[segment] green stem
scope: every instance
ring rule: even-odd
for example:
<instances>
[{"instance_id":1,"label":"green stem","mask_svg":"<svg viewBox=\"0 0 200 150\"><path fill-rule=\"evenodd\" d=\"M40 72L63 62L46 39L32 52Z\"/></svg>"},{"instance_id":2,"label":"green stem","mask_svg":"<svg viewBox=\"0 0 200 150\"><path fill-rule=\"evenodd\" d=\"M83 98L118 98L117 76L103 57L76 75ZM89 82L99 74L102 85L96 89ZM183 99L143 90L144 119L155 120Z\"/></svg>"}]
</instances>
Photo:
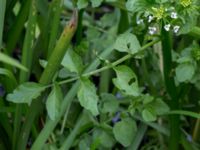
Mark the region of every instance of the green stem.
<instances>
[{"instance_id":1,"label":"green stem","mask_svg":"<svg viewBox=\"0 0 200 150\"><path fill-rule=\"evenodd\" d=\"M24 43L22 51L22 64L28 68L29 72L20 71L20 73L19 82L22 83L26 81L28 81L30 74L31 67L32 63L33 49L33 44L32 44L34 40L35 36L35 29L37 21L37 12L35 4L35 0L32 0L32 1L29 13L28 23L27 27L26 32ZM14 126L13 139L12 149L14 150L16 147L17 138L19 134L21 122L22 104L17 104L15 114Z\"/></svg>"},{"instance_id":2,"label":"green stem","mask_svg":"<svg viewBox=\"0 0 200 150\"><path fill-rule=\"evenodd\" d=\"M93 71L88 72L81 75L81 77L89 77L89 76L94 75L98 73L102 72L108 69L112 68L117 65L125 61L138 54L141 53L147 48L151 46L160 41L160 39L156 39L158 40L155 40L151 42L150 42L142 47L138 52L138 53L133 54L135 55L128 54L112 63L109 64L101 68L97 69ZM80 77L76 77L62 81L59 82L59 84L63 84L71 82L76 80L80 78Z\"/></svg>"},{"instance_id":3,"label":"green stem","mask_svg":"<svg viewBox=\"0 0 200 150\"><path fill-rule=\"evenodd\" d=\"M50 20L50 35L49 39L48 52L48 57L50 56L56 43L56 41L58 30L60 23L60 15L62 10L62 6L61 4L62 0L54 0L51 4L50 14L49 17L53 18L48 20Z\"/></svg>"},{"instance_id":4,"label":"green stem","mask_svg":"<svg viewBox=\"0 0 200 150\"><path fill-rule=\"evenodd\" d=\"M3 34L4 20L6 5L6 0L1 0L0 3L0 50L2 47L2 40Z\"/></svg>"},{"instance_id":5,"label":"green stem","mask_svg":"<svg viewBox=\"0 0 200 150\"><path fill-rule=\"evenodd\" d=\"M162 45L163 61L164 77L166 89L171 98L170 102L170 106L172 110L177 109L179 109L179 102L175 85L173 76L171 75L172 67L172 53L171 55L172 47L171 37L170 33L165 30L163 26L161 33L162 35ZM170 132L169 145L169 149L173 150L177 150L179 149L180 135L180 130L179 126L180 120L179 115L173 115L171 116L170 117Z\"/></svg>"},{"instance_id":6,"label":"green stem","mask_svg":"<svg viewBox=\"0 0 200 150\"><path fill-rule=\"evenodd\" d=\"M82 131L81 130L82 127L85 129L83 126L85 125L88 126L85 124L89 123L88 117L86 112L84 111L83 111L77 121L75 125L75 126L72 131L64 142L62 146L59 150L69 150L73 143L77 135L81 132L84 132Z\"/></svg>"},{"instance_id":7,"label":"green stem","mask_svg":"<svg viewBox=\"0 0 200 150\"><path fill-rule=\"evenodd\" d=\"M82 20L83 18L84 9L80 9L82 10L79 10L79 16L78 14L79 18L78 16L78 22L79 22L77 27L77 31L75 36L76 38L76 43L78 46L81 42L82 38L83 34L82 36L83 32L82 34L83 30L82 32L83 28Z\"/></svg>"},{"instance_id":8,"label":"green stem","mask_svg":"<svg viewBox=\"0 0 200 150\"><path fill-rule=\"evenodd\" d=\"M11 27L11 28L8 33L6 48L7 53L10 54L12 53L13 49L14 49L16 44L19 39L20 34L22 30L24 27L24 25L28 16L31 2L31 0L25 0L23 4L17 17L16 18L15 22Z\"/></svg>"},{"instance_id":9,"label":"green stem","mask_svg":"<svg viewBox=\"0 0 200 150\"><path fill-rule=\"evenodd\" d=\"M61 110L59 114L59 116L55 121L49 120L46 123L44 127L40 133L38 137L34 143L31 149L32 150L36 150L41 149L51 133L54 129L57 124L60 120L63 114L65 113L66 109L73 99L75 97L80 85L79 81L77 81L72 87L71 89L65 97L61 105ZM87 76L89 76L105 70L114 67L111 65L95 70L96 71L90 71L93 70L100 64L100 62L98 58L96 58L93 62L86 70L84 75ZM109 56L112 51L112 47L107 49L99 56L103 58ZM132 56L128 54L119 60L116 61L112 64L116 65L131 57ZM149 43L142 47L140 51L142 51L159 41L160 40L156 40ZM61 83L66 83L70 81L70 82L79 79L79 77L78 77L67 80L64 80L66 81Z\"/></svg>"},{"instance_id":10,"label":"green stem","mask_svg":"<svg viewBox=\"0 0 200 150\"><path fill-rule=\"evenodd\" d=\"M120 9L120 18L118 28L118 33L120 34L126 31L129 27L129 25L128 12L125 10Z\"/></svg>"},{"instance_id":11,"label":"green stem","mask_svg":"<svg viewBox=\"0 0 200 150\"><path fill-rule=\"evenodd\" d=\"M50 57L47 65L40 79L39 83L46 85L50 83L59 67L60 64L68 47L73 36L75 32L77 23L77 15L76 10L71 20L68 25L64 28L64 30L53 51ZM27 114L25 124L23 125L21 135L18 141L19 147L18 145L18 150L24 150L27 142L31 127L37 115L39 114L43 107L42 103L43 102L37 99L31 104L31 105Z\"/></svg>"},{"instance_id":12,"label":"green stem","mask_svg":"<svg viewBox=\"0 0 200 150\"><path fill-rule=\"evenodd\" d=\"M50 119L46 122L44 127L37 138L35 142L34 142L32 147L31 150L35 150L42 149L43 146L46 141L56 126L57 124L60 120L63 115L66 111L66 109L71 103L74 98L75 97L80 85L80 83L81 82L77 81L68 92L63 101L61 105L61 110L59 114L59 117L54 121L50 120ZM90 71L94 69L100 64L99 59L95 59L93 63L86 69L86 72ZM107 57L112 51L112 49L111 48L107 48L101 55L101 57Z\"/></svg>"}]
</instances>

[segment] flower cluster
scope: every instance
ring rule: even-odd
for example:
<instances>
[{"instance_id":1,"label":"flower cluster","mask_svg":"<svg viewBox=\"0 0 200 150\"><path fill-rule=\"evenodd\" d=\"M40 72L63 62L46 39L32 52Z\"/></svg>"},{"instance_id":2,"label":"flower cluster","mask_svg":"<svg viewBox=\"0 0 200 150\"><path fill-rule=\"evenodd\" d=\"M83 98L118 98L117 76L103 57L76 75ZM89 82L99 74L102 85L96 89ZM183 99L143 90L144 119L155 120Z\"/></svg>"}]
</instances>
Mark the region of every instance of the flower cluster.
<instances>
[{"instance_id":1,"label":"flower cluster","mask_svg":"<svg viewBox=\"0 0 200 150\"><path fill-rule=\"evenodd\" d=\"M176 23L178 19L179 21L179 15L175 9L174 7L170 7L166 8L162 6L161 6L157 8L153 7L149 10L144 12L143 16L139 18L137 18L136 23L139 25L144 24L145 20L146 21L149 27L148 28L148 32L150 35L154 35L155 34L159 31L157 23L162 19L164 22L165 23L164 28L166 31L170 31L171 29L176 35L179 32L180 28L181 27L177 24Z\"/></svg>"}]
</instances>

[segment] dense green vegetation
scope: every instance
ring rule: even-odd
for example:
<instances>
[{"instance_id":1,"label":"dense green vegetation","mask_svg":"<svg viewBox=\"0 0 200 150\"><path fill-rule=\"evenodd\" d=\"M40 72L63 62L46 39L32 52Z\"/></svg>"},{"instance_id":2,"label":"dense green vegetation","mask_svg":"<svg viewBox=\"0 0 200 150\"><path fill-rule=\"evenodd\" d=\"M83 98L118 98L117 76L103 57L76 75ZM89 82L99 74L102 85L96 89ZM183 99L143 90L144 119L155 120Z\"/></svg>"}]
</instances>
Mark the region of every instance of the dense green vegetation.
<instances>
[{"instance_id":1,"label":"dense green vegetation","mask_svg":"<svg viewBox=\"0 0 200 150\"><path fill-rule=\"evenodd\" d=\"M23 150L27 149L36 150L66 150L70 149L85 150L120 150L124 149L131 150L200 150L200 45L200 0L194 0L0 0L0 150Z\"/></svg>"}]
</instances>

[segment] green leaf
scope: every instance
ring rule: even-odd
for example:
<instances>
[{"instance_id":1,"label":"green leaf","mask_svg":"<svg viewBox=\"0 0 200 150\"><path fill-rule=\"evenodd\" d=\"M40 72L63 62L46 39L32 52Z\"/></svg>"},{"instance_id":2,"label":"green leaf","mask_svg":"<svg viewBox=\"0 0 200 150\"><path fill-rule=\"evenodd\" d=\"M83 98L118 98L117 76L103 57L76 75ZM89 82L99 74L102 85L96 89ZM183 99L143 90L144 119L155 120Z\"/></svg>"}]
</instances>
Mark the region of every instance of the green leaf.
<instances>
[{"instance_id":1,"label":"green leaf","mask_svg":"<svg viewBox=\"0 0 200 150\"><path fill-rule=\"evenodd\" d=\"M139 90L137 78L134 72L128 67L124 65L120 65L122 66L119 66L115 68L114 69L117 75L117 78L115 78L114 77L113 82L117 88L119 88L123 92L128 95L137 96L139 96L140 93Z\"/></svg>"},{"instance_id":2,"label":"green leaf","mask_svg":"<svg viewBox=\"0 0 200 150\"><path fill-rule=\"evenodd\" d=\"M142 111L142 116L143 118L146 122L155 121L157 117L156 114L156 113L153 109L153 108L149 106Z\"/></svg>"},{"instance_id":3,"label":"green leaf","mask_svg":"<svg viewBox=\"0 0 200 150\"><path fill-rule=\"evenodd\" d=\"M82 60L80 56L75 53L75 52L70 49L69 49L65 55L63 59L61 64L70 71L73 72L80 73L82 71L83 67Z\"/></svg>"},{"instance_id":4,"label":"green leaf","mask_svg":"<svg viewBox=\"0 0 200 150\"><path fill-rule=\"evenodd\" d=\"M55 120L58 116L60 111L61 103L62 98L63 100L62 93L61 89L58 84L55 83L52 90L49 95L46 102L46 108L49 116L51 120Z\"/></svg>"},{"instance_id":5,"label":"green leaf","mask_svg":"<svg viewBox=\"0 0 200 150\"><path fill-rule=\"evenodd\" d=\"M101 111L104 113L115 113L117 110L119 106L119 104L115 96L111 94L105 93L104 92L101 96L103 104L102 105Z\"/></svg>"},{"instance_id":6,"label":"green leaf","mask_svg":"<svg viewBox=\"0 0 200 150\"><path fill-rule=\"evenodd\" d=\"M94 129L93 139L98 140L99 140L99 144L105 148L112 148L113 144L114 146L115 141L114 136L113 138L112 134L109 133L104 131L105 130L100 129L96 129L95 131Z\"/></svg>"},{"instance_id":7,"label":"green leaf","mask_svg":"<svg viewBox=\"0 0 200 150\"><path fill-rule=\"evenodd\" d=\"M156 100L152 102L151 107L154 111L155 109L156 114L158 115L162 115L168 112L169 112L170 108L169 107L164 101L160 99L156 99Z\"/></svg>"},{"instance_id":8,"label":"green leaf","mask_svg":"<svg viewBox=\"0 0 200 150\"><path fill-rule=\"evenodd\" d=\"M98 101L98 96L96 94L96 89L93 83L88 79L81 79L81 86L78 92L78 98L81 105L82 106L86 109L90 111L94 116L98 115L99 113L97 105Z\"/></svg>"},{"instance_id":9,"label":"green leaf","mask_svg":"<svg viewBox=\"0 0 200 150\"><path fill-rule=\"evenodd\" d=\"M26 103L30 105L33 99L37 98L41 93L43 91L47 88L46 87L40 84L32 82L28 82L24 83L18 86L13 92L13 93L7 95L7 100L15 103Z\"/></svg>"},{"instance_id":10,"label":"green leaf","mask_svg":"<svg viewBox=\"0 0 200 150\"><path fill-rule=\"evenodd\" d=\"M176 77L179 82L186 82L191 80L195 72L196 67L191 63L181 63L183 64L179 64L176 68L175 71Z\"/></svg>"},{"instance_id":11,"label":"green leaf","mask_svg":"<svg viewBox=\"0 0 200 150\"><path fill-rule=\"evenodd\" d=\"M24 71L28 71L27 68L22 65L16 60L6 55L1 52L0 53L0 61L1 61L7 64L11 65L20 69Z\"/></svg>"},{"instance_id":12,"label":"green leaf","mask_svg":"<svg viewBox=\"0 0 200 150\"><path fill-rule=\"evenodd\" d=\"M127 52L133 54L137 53L141 48L140 44L137 38L134 34L126 32L126 33L119 35L114 45L114 48L119 51L122 52Z\"/></svg>"},{"instance_id":13,"label":"green leaf","mask_svg":"<svg viewBox=\"0 0 200 150\"><path fill-rule=\"evenodd\" d=\"M113 131L115 139L124 146L126 147L130 145L134 138L136 134L137 128L135 121L130 118L127 118L119 122L117 122L114 126Z\"/></svg>"},{"instance_id":14,"label":"green leaf","mask_svg":"<svg viewBox=\"0 0 200 150\"><path fill-rule=\"evenodd\" d=\"M13 82L14 86L18 85L17 84L17 81L15 77L11 71L7 69L3 68L0 68L0 75L4 75L8 77L8 79L9 77L12 82Z\"/></svg>"},{"instance_id":15,"label":"green leaf","mask_svg":"<svg viewBox=\"0 0 200 150\"><path fill-rule=\"evenodd\" d=\"M78 8L79 9L80 9L84 8L88 6L88 0L78 0L77 4Z\"/></svg>"}]
</instances>

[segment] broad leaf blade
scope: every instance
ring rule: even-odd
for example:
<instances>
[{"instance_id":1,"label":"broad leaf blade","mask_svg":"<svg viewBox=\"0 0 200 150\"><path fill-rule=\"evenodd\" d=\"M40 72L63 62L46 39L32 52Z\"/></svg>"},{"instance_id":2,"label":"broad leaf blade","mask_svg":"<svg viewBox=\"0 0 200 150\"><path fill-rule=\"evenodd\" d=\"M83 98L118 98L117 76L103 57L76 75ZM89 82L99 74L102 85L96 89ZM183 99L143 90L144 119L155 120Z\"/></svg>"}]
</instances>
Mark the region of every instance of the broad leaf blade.
<instances>
[{"instance_id":1,"label":"broad leaf blade","mask_svg":"<svg viewBox=\"0 0 200 150\"><path fill-rule=\"evenodd\" d=\"M119 35L114 45L114 48L118 51L123 52L127 52L133 54L137 53L141 48L140 44L137 38L134 34L126 32L126 33Z\"/></svg>"},{"instance_id":2,"label":"broad leaf blade","mask_svg":"<svg viewBox=\"0 0 200 150\"><path fill-rule=\"evenodd\" d=\"M60 111L62 96L62 92L61 89L58 84L55 83L53 88L48 97L46 103L46 108L49 116L51 120L55 120L58 116Z\"/></svg>"},{"instance_id":3,"label":"broad leaf blade","mask_svg":"<svg viewBox=\"0 0 200 150\"><path fill-rule=\"evenodd\" d=\"M117 76L118 77L113 79L113 83L114 83L116 87L123 91L125 94L135 96L139 96L140 93L139 90L137 78L134 72L128 67L124 65L120 65L122 66L119 66L114 69L117 75Z\"/></svg>"},{"instance_id":4,"label":"broad leaf blade","mask_svg":"<svg viewBox=\"0 0 200 150\"><path fill-rule=\"evenodd\" d=\"M7 95L7 100L15 103L26 103L30 105L33 99L37 98L41 93L41 92L45 90L46 86L45 88L43 85L37 83L31 82L28 82L24 83L18 86L13 92L13 93Z\"/></svg>"},{"instance_id":5,"label":"broad leaf blade","mask_svg":"<svg viewBox=\"0 0 200 150\"><path fill-rule=\"evenodd\" d=\"M75 52L70 49L71 50L68 50L63 59L61 64L70 71L72 72L79 73L82 71L83 67L82 60L80 56L75 53Z\"/></svg>"},{"instance_id":6,"label":"broad leaf blade","mask_svg":"<svg viewBox=\"0 0 200 150\"><path fill-rule=\"evenodd\" d=\"M96 94L96 89L93 83L88 80L90 79L82 79L81 82L81 86L78 92L78 98L81 105L82 106L86 109L88 110L95 116L99 114L98 107L97 108L98 99L99 99L97 95Z\"/></svg>"},{"instance_id":7,"label":"broad leaf blade","mask_svg":"<svg viewBox=\"0 0 200 150\"><path fill-rule=\"evenodd\" d=\"M113 132L116 140L124 146L126 147L130 145L134 138L136 134L137 128L135 121L130 118L127 118L121 121L116 123L113 129Z\"/></svg>"}]
</instances>

